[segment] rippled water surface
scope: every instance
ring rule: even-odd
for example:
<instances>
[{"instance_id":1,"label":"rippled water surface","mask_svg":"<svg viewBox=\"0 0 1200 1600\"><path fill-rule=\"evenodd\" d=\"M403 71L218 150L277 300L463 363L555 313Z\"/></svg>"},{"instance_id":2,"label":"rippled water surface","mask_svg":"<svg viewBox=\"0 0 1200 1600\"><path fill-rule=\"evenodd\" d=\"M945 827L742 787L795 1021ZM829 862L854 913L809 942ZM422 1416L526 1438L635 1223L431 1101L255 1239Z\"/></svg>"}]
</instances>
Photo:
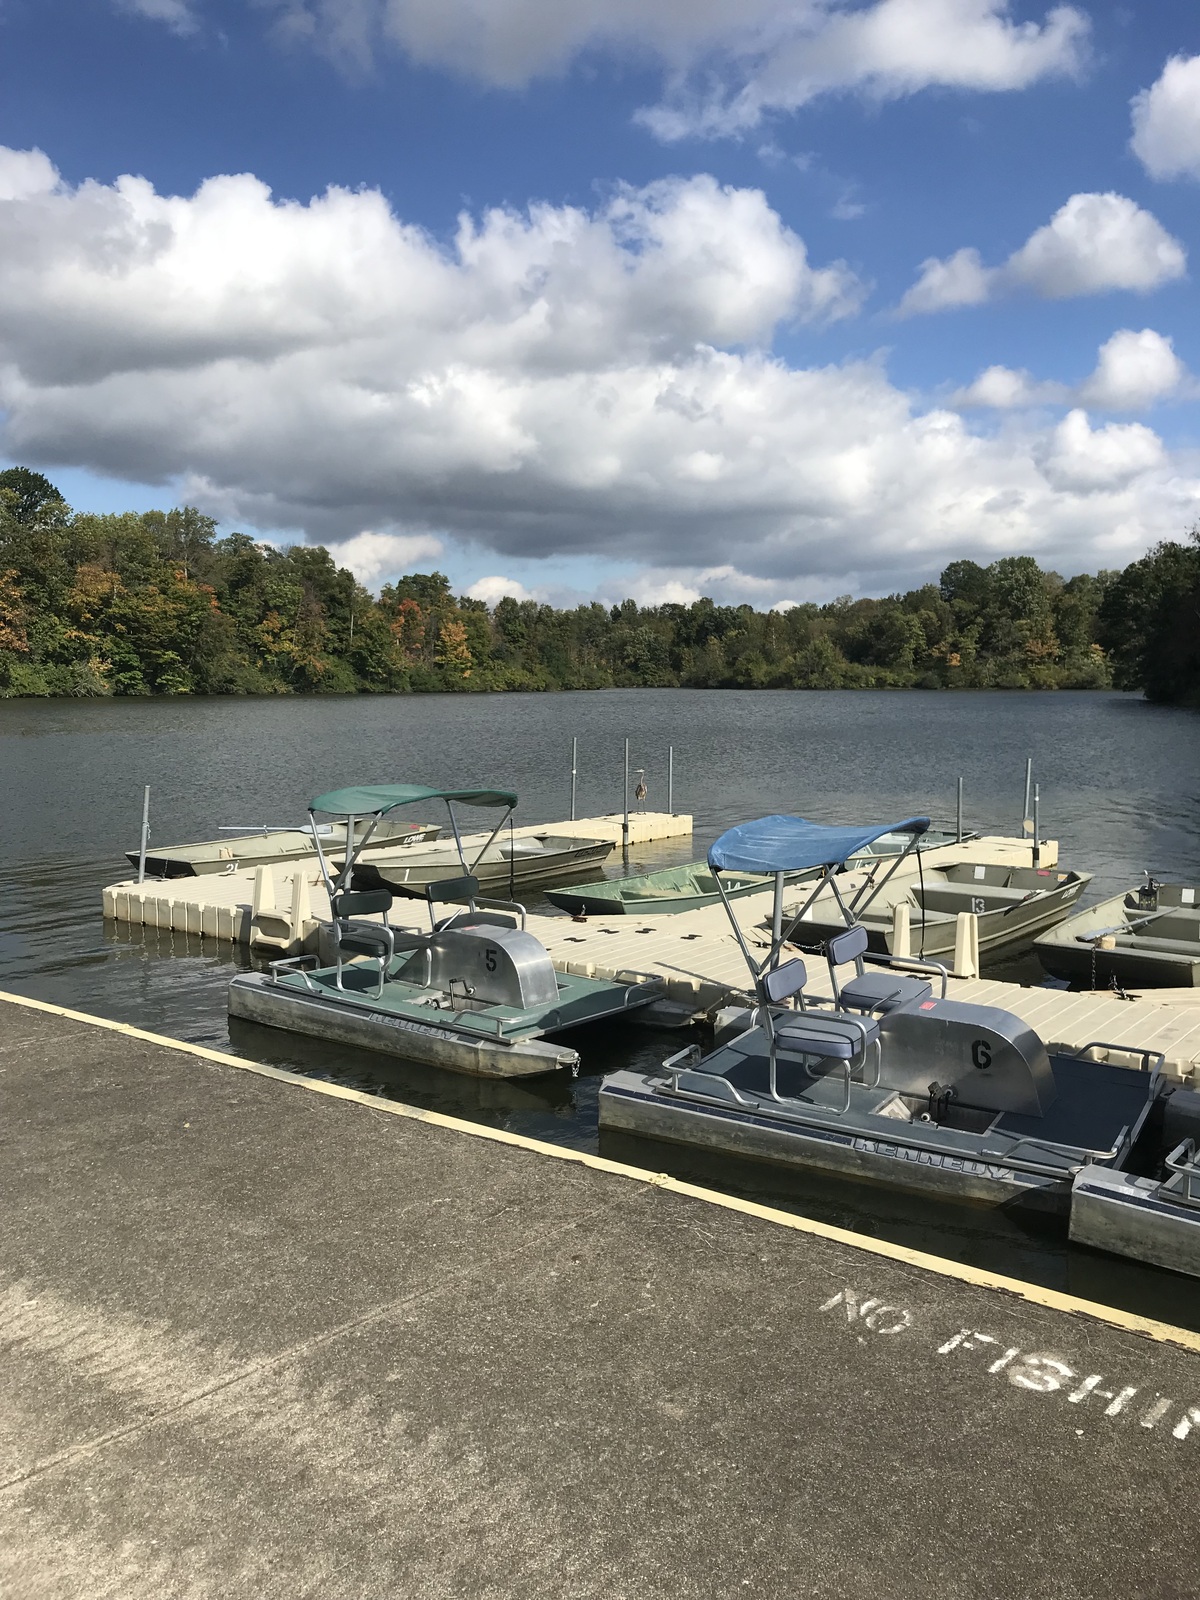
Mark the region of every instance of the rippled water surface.
<instances>
[{"instance_id":1,"label":"rippled water surface","mask_svg":"<svg viewBox=\"0 0 1200 1600\"><path fill-rule=\"evenodd\" d=\"M0 871L0 987L561 1142L594 1149L598 1076L614 1067L660 1057L673 1042L647 1029L602 1029L576 1039L585 1061L580 1078L514 1085L478 1082L245 1025L228 1028L224 990L243 953L183 936L106 926L100 914L100 888L128 874L122 852L137 846L143 785L151 784L153 840L159 845L215 836L218 826L300 822L311 796L354 781L408 781L446 787L484 782L519 792L518 822L561 818L569 809L571 738L579 739L578 815L620 809L624 737L630 738L632 766L646 768L650 809L665 808L668 746L675 751L675 807L695 815L695 839L645 847L630 854L629 872L695 858L725 826L761 813L790 810L821 821L886 820L922 812L951 819L958 776L964 777L968 826L1013 832L1020 824L1026 756L1041 787L1043 832L1059 838L1063 863L1093 871L1092 898L1115 893L1142 873L1200 879L1200 717L1116 694L636 691L585 694L233 700L0 702L0 770L5 778L7 848ZM777 1179L760 1169L698 1168L680 1151L623 1147L612 1154L678 1170L847 1226L1200 1326L1200 1288L1177 1278L1102 1259L980 1213L954 1213L858 1186ZM1037 982L1036 965L1027 960L1008 969Z\"/></svg>"}]
</instances>

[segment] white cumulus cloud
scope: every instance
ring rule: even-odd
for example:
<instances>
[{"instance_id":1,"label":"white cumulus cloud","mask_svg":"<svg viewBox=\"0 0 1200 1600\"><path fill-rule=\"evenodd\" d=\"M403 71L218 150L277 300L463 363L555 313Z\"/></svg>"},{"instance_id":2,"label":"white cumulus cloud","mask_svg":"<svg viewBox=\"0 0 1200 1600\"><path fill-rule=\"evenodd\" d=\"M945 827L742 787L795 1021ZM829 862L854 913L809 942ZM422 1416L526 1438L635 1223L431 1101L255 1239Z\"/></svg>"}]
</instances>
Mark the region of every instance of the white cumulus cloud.
<instances>
[{"instance_id":1,"label":"white cumulus cloud","mask_svg":"<svg viewBox=\"0 0 1200 1600\"><path fill-rule=\"evenodd\" d=\"M1084 405L1111 411L1141 410L1180 390L1187 376L1186 369L1174 350L1172 340L1149 328L1138 331L1123 329L1118 331L1100 348L1096 369L1080 387L1079 398Z\"/></svg>"},{"instance_id":2,"label":"white cumulus cloud","mask_svg":"<svg viewBox=\"0 0 1200 1600\"><path fill-rule=\"evenodd\" d=\"M1069 391L1065 385L1047 381L1038 381L1025 369L1014 370L999 364L986 368L967 388L956 391L949 402L957 407L970 408L1015 409L1058 402L1067 398Z\"/></svg>"},{"instance_id":3,"label":"white cumulus cloud","mask_svg":"<svg viewBox=\"0 0 1200 1600\"><path fill-rule=\"evenodd\" d=\"M383 581L413 568L418 563L436 559L443 553L442 541L428 535L406 535L365 530L347 539L327 543L330 553L338 565L345 567L367 588L377 590Z\"/></svg>"},{"instance_id":4,"label":"white cumulus cloud","mask_svg":"<svg viewBox=\"0 0 1200 1600\"><path fill-rule=\"evenodd\" d=\"M1070 6L1055 6L1041 23L1012 21L1006 0L878 0L874 5L851 7L832 4L780 5L758 33L745 27L722 42L728 56L725 69L714 74L709 62L698 72L678 74L662 104L640 113L640 119L663 139L737 134L757 125L767 112L790 112L826 93L856 91L876 100L896 99L932 87L991 92L1017 90L1047 76L1076 74L1082 67L1089 25L1083 13Z\"/></svg>"},{"instance_id":5,"label":"white cumulus cloud","mask_svg":"<svg viewBox=\"0 0 1200 1600\"><path fill-rule=\"evenodd\" d=\"M1056 487L1085 494L1118 488L1162 465L1165 459L1164 447L1156 434L1143 424L1110 424L1093 430L1086 412L1078 408L1070 411L1054 431L1042 456L1041 464L1048 481Z\"/></svg>"},{"instance_id":6,"label":"white cumulus cloud","mask_svg":"<svg viewBox=\"0 0 1200 1600\"><path fill-rule=\"evenodd\" d=\"M1053 380L1037 380L1025 369L1015 370L997 364L986 368L969 386L952 394L950 404L963 408L981 407L1008 410L1073 401L1087 408L1109 411L1141 411L1168 397L1191 393L1193 386L1186 368L1174 351L1172 340L1148 328L1137 331L1121 328L1099 348L1095 370L1075 388Z\"/></svg>"},{"instance_id":7,"label":"white cumulus cloud","mask_svg":"<svg viewBox=\"0 0 1200 1600\"><path fill-rule=\"evenodd\" d=\"M881 0L858 6L839 0L485 0L254 0L274 16L273 29L289 42L309 44L340 60L362 65L384 46L398 47L411 60L507 89L519 89L538 76L562 73L584 53L599 51L658 63L667 76L663 101L642 113L642 120L663 138L739 133L772 111L790 111L825 93L858 91L877 99L898 98L933 86L980 91L1017 91L1046 76L1078 74L1086 57L1089 23L1081 9L1059 3L1040 20L1014 21L1007 0ZM188 11L188 0L117 0L170 23Z\"/></svg>"},{"instance_id":8,"label":"white cumulus cloud","mask_svg":"<svg viewBox=\"0 0 1200 1600\"><path fill-rule=\"evenodd\" d=\"M1160 76L1150 89L1139 92L1131 102L1133 131L1131 147L1150 175L1160 179L1186 177L1200 179L1200 55L1188 58L1176 55L1167 61Z\"/></svg>"},{"instance_id":9,"label":"white cumulus cloud","mask_svg":"<svg viewBox=\"0 0 1200 1600\"><path fill-rule=\"evenodd\" d=\"M1053 299L1121 290L1147 292L1186 274L1185 248L1151 214L1126 197L1111 193L1076 193L1003 264L992 269L984 266L977 250L965 247L946 259L931 258L923 263L917 281L904 297L899 309L903 316L980 303L1022 290Z\"/></svg>"},{"instance_id":10,"label":"white cumulus cloud","mask_svg":"<svg viewBox=\"0 0 1200 1600\"><path fill-rule=\"evenodd\" d=\"M468 597L485 602L490 607L494 607L502 598L509 597L519 601L534 599L532 592L519 582L501 575L489 575L475 581L466 591Z\"/></svg>"},{"instance_id":11,"label":"white cumulus cloud","mask_svg":"<svg viewBox=\"0 0 1200 1600\"><path fill-rule=\"evenodd\" d=\"M708 176L619 190L592 211L543 205L466 217L445 245L396 217L378 192L331 190L306 204L278 200L252 175L213 177L190 196L160 195L141 178L67 186L38 152L0 155L0 406L0 454L46 469L69 465L142 482L171 484L223 521L324 539L370 583L454 545L490 552L476 569L502 576L509 562L552 556L628 564L690 591L706 580L726 592L787 598L864 573L873 587L906 584L955 556L1028 552L1077 571L1102 553L1109 566L1195 520L1200 502L1194 462L1167 454L1148 429L1063 436L1017 422L997 435L976 432L951 409L925 409L891 383L879 360L790 366L770 349L776 328L814 325L855 308L862 288L842 265L814 263L758 191L727 189Z\"/></svg>"}]
</instances>

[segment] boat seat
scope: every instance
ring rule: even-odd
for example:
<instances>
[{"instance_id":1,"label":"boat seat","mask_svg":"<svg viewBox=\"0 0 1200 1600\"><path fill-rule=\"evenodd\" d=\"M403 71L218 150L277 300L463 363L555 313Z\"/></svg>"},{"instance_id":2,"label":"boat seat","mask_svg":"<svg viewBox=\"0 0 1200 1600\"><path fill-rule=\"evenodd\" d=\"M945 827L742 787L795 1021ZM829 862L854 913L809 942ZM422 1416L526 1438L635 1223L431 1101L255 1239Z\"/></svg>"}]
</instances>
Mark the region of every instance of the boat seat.
<instances>
[{"instance_id":1,"label":"boat seat","mask_svg":"<svg viewBox=\"0 0 1200 1600\"><path fill-rule=\"evenodd\" d=\"M843 1008L883 1014L922 1003L932 997L932 987L929 982L915 977L882 971L862 974L841 987L839 1001Z\"/></svg>"},{"instance_id":2,"label":"boat seat","mask_svg":"<svg viewBox=\"0 0 1200 1600\"><path fill-rule=\"evenodd\" d=\"M866 972L864 962L870 944L867 929L861 924L854 924L829 939L826 944L826 954L836 1001L842 1009L881 1014L920 1003L932 996L931 984L924 979L888 972ZM845 984L838 984L837 968L851 963L855 965L855 976Z\"/></svg>"},{"instance_id":3,"label":"boat seat","mask_svg":"<svg viewBox=\"0 0 1200 1600\"><path fill-rule=\"evenodd\" d=\"M377 994L381 995L389 966L395 954L395 933L386 920L393 901L391 893L385 889L347 890L330 898L332 939L335 953L335 987L343 988L344 954L351 953L375 957L379 964ZM352 919L382 913L383 921L377 924Z\"/></svg>"},{"instance_id":4,"label":"boat seat","mask_svg":"<svg viewBox=\"0 0 1200 1600\"><path fill-rule=\"evenodd\" d=\"M775 1022L774 1031L777 1047L824 1058L850 1061L879 1039L879 1025L871 1018L824 1012L800 1012Z\"/></svg>"}]
</instances>

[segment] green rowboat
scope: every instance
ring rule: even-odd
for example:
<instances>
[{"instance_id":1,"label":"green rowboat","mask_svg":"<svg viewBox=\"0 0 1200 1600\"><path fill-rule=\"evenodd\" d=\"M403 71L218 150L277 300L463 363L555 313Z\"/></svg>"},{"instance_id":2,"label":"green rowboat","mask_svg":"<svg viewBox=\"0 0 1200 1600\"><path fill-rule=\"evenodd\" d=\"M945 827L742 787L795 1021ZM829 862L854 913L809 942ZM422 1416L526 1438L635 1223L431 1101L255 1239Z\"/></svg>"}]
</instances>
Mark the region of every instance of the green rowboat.
<instances>
[{"instance_id":1,"label":"green rowboat","mask_svg":"<svg viewBox=\"0 0 1200 1600\"><path fill-rule=\"evenodd\" d=\"M628 915L669 914L691 911L719 903L721 897L714 877L704 861L661 870L644 876L599 881L543 892L552 904L575 915ZM737 898L771 888L773 881L769 876L729 874L723 879L727 897Z\"/></svg>"}]
</instances>

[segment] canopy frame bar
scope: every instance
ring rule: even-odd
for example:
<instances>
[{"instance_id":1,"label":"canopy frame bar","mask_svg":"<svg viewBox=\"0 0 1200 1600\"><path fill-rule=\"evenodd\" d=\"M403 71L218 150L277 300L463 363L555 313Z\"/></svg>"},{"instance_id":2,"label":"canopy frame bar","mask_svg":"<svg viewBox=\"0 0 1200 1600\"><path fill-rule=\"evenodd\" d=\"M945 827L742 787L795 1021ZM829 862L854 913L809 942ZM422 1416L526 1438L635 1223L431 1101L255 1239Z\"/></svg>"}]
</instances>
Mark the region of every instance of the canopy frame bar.
<instances>
[{"instance_id":1,"label":"canopy frame bar","mask_svg":"<svg viewBox=\"0 0 1200 1600\"><path fill-rule=\"evenodd\" d=\"M411 800L401 801L370 813L345 813L346 834L345 855L342 865L334 872L325 854L317 828L315 808L309 805L309 830L312 835L325 888L331 899L351 885L354 868L370 841L384 815L404 804L416 803L422 797L416 796ZM470 877L515 811L516 798L502 800L503 814L472 863L468 864L452 795L445 792L436 793L446 806L457 854L464 875ZM366 814L372 818L363 836L356 840L354 835L355 825Z\"/></svg>"},{"instance_id":2,"label":"canopy frame bar","mask_svg":"<svg viewBox=\"0 0 1200 1600\"><path fill-rule=\"evenodd\" d=\"M808 911L822 893L830 889L848 927L872 903L903 862L917 847L929 824L924 819L911 819L924 825L909 829L910 841L890 864L887 871L876 886L873 871L846 904L835 876L845 865L848 855L824 863L820 876L802 905L784 928L783 923L783 897L787 871L777 869L772 874L774 881L770 950L760 963L753 956L725 888L722 876L724 869L716 865L709 854L709 865L737 943L757 988L765 972L778 965L783 946L789 942ZM897 829L883 829L877 837ZM864 902L861 897L868 890L872 891ZM773 1033L768 1021L768 1034Z\"/></svg>"}]
</instances>

